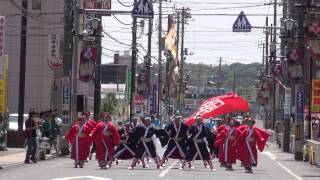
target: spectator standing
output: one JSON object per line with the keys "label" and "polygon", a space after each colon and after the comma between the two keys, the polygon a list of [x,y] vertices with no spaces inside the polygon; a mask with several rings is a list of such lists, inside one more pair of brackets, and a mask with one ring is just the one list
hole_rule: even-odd
{"label": "spectator standing", "polygon": [[25,134],[27,147],[28,147],[25,160],[24,162],[27,164],[31,163],[30,162],[30,160],[35,163],[37,162],[35,158],[35,156],[37,148],[36,139],[37,135],[36,130],[38,128],[36,123],[35,120],[37,114],[35,111],[31,111],[29,114],[29,118],[26,120],[25,125]]}

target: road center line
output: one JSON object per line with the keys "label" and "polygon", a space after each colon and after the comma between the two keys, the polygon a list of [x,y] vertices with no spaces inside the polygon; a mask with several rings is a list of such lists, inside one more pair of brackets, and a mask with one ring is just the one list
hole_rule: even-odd
{"label": "road center line", "polygon": [[159,177],[164,177],[177,163],[177,161],[176,161],[172,163],[169,167],[165,169],[160,173]]}
{"label": "road center line", "polygon": [[299,176],[294,173],[289,169],[281,163],[276,160],[276,157],[273,153],[269,152],[263,152],[263,154],[264,154],[270,158],[270,159],[274,161],[284,170],[289,174],[295,178],[295,179],[299,180],[303,180],[303,178]]}

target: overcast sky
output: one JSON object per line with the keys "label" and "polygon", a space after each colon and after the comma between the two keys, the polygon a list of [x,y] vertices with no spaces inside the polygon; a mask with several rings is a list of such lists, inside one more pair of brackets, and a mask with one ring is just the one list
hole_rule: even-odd
{"label": "overcast sky", "polygon": [[[164,19],[163,17],[164,30],[166,30],[167,22],[167,14],[173,13],[175,8],[190,7],[192,17],[186,26],[185,41],[185,47],[195,54],[186,58],[186,63],[200,63],[218,65],[219,56],[223,58],[223,63],[231,64],[236,62],[245,63],[261,62],[262,56],[262,45],[259,49],[259,44],[264,43],[265,37],[262,29],[252,29],[252,33],[236,33],[232,32],[232,26],[237,17],[235,15],[243,11],[248,15],[248,19],[252,26],[265,26],[265,16],[269,14],[269,23],[273,22],[273,5],[267,5],[271,0],[201,0],[171,0],[171,2],[163,2]],[[108,33],[103,40],[103,63],[112,62],[114,51],[120,51],[120,55],[123,51],[130,50],[131,38],[131,27],[132,19],[130,15],[119,15],[115,17],[112,16],[103,18],[104,30]],[[157,28],[159,23],[157,14],[154,19],[153,28],[153,43],[152,56],[158,56],[157,46],[158,42],[157,38],[158,34]],[[133,0],[118,0],[124,4],[122,5],[117,0],[112,0],[112,10],[132,10],[132,7],[125,7],[124,5],[128,6],[132,5]],[[147,26],[148,22],[146,21],[146,25],[144,29],[138,28],[138,42],[147,50]],[[140,46],[138,56],[140,63],[143,57],[146,53]],[[158,3],[154,3],[154,7],[155,13],[158,14]],[[228,14],[222,16],[216,14]],[[154,59],[152,63],[157,63]],[[117,21],[120,20],[123,24]]]}

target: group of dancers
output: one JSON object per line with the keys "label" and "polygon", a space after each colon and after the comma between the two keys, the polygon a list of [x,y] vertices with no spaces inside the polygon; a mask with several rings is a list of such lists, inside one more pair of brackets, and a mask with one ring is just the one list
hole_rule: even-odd
{"label": "group of dancers", "polygon": [[[257,149],[263,151],[269,136],[266,131],[255,126],[255,120],[252,118],[245,118],[241,124],[231,118],[226,118],[222,121],[218,121],[216,128],[211,129],[205,125],[201,117],[197,116],[195,123],[189,126],[184,123],[181,115],[177,114],[171,118],[169,123],[162,129],[158,129],[153,126],[150,121],[150,117],[141,118],[141,122],[138,122],[138,118],[134,117],[130,123],[126,123],[120,130],[113,124],[109,113],[102,113],[100,120],[97,122],[89,118],[90,112],[84,112],[67,132],[65,136],[72,146],[72,152],[71,157],[75,162],[74,168],[82,168],[87,160],[91,155],[90,148],[93,144],[96,150],[96,158],[101,169],[105,169],[110,168],[113,161],[117,164],[118,160],[126,160],[133,159],[128,169],[132,170],[141,162],[143,168],[148,168],[144,160],[152,158],[156,165],[157,169],[163,169],[168,159],[176,159],[181,161],[180,169],[184,169],[187,165],[190,169],[194,169],[192,163],[197,160],[203,161],[205,167],[210,167],[211,172],[217,171],[212,161],[215,157],[219,158],[220,166],[232,171],[232,165],[235,164],[237,159],[240,160],[247,173],[252,173],[252,167],[257,165]],[[167,147],[161,159],[157,151],[158,138],[162,147]]]}

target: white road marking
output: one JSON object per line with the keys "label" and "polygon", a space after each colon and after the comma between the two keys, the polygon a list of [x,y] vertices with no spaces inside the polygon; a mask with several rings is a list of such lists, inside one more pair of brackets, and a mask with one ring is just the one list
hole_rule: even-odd
{"label": "white road marking", "polygon": [[160,173],[159,177],[164,177],[177,163],[177,161],[176,161],[172,163],[169,167],[165,169]]}
{"label": "white road marking", "polygon": [[108,178],[107,178],[92,176],[74,176],[76,177],[71,177],[55,178],[51,180],[75,180],[79,179],[79,180],[83,179],[98,180],[112,180]]}
{"label": "white road marking", "polygon": [[60,166],[66,163],[67,162],[63,163],[58,163],[47,167],[35,169],[36,170],[32,170],[26,173],[28,173],[33,174],[44,171],[44,170],[51,169],[53,167]]}
{"label": "white road marking", "polygon": [[289,174],[295,178],[295,179],[300,180],[304,180],[303,178],[299,176],[294,173],[289,169],[281,163],[276,160],[276,157],[273,153],[269,152],[263,152],[263,154],[267,155],[270,159],[274,161],[284,170]]}

